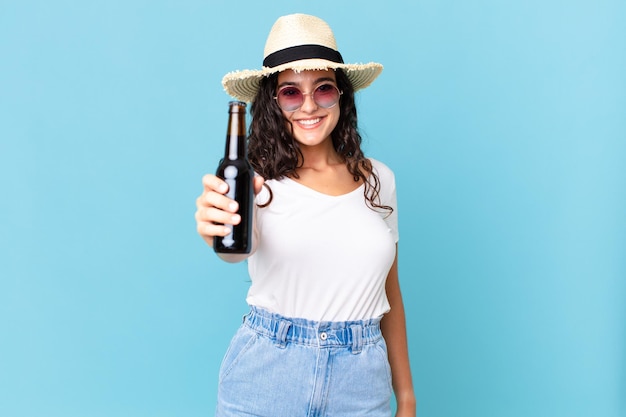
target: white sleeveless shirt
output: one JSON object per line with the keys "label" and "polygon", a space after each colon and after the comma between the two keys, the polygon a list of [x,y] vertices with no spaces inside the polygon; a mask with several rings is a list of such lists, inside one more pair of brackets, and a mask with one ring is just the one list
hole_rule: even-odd
{"label": "white sleeveless shirt", "polygon": [[[288,317],[322,321],[345,321],[369,319],[383,315],[390,309],[385,290],[386,277],[395,257],[398,235],[396,194],[394,174],[387,166],[375,160],[370,160],[380,181],[380,203],[394,208],[393,213],[379,209],[373,210],[366,205],[363,184],[352,192],[338,196],[332,196],[318,192],[289,178],[266,181],[273,194],[272,202],[265,208],[255,207],[257,235],[257,251],[247,259],[251,283],[246,300],[250,304]],[[266,202],[270,194],[265,188],[257,197],[257,203]]]}

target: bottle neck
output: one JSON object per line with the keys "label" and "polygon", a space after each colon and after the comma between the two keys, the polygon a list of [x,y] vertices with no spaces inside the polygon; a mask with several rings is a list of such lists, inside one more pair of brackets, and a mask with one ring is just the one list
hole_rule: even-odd
{"label": "bottle neck", "polygon": [[233,160],[247,157],[245,123],[245,113],[231,111],[229,114],[229,120],[226,140],[225,159]]}
{"label": "bottle neck", "polygon": [[243,158],[247,157],[246,144],[246,137],[237,135],[234,136],[229,134],[226,139],[225,159],[234,160]]}

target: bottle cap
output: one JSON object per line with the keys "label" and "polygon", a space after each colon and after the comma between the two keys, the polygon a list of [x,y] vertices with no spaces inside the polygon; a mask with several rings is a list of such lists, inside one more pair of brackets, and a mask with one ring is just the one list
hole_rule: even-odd
{"label": "bottle cap", "polygon": [[244,109],[244,112],[247,105],[245,102],[241,101],[230,101],[229,104],[229,110],[232,112],[239,112],[240,109]]}

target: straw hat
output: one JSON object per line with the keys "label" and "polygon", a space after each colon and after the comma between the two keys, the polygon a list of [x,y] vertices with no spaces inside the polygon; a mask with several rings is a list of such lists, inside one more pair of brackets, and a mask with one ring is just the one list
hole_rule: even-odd
{"label": "straw hat", "polygon": [[239,100],[249,102],[253,100],[258,90],[260,81],[262,77],[288,69],[296,71],[311,70],[321,70],[341,68],[350,80],[355,91],[368,87],[381,72],[383,68],[381,64],[372,62],[365,64],[345,64],[341,55],[338,51],[333,33],[329,25],[318,17],[302,14],[294,14],[280,17],[272,27],[265,44],[263,65],[261,70],[246,70],[230,72],[223,77],[222,83],[226,92]]}

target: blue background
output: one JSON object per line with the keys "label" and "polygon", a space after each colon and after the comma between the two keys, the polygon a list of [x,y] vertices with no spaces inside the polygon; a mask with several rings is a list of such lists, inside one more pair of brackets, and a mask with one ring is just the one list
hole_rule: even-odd
{"label": "blue background", "polygon": [[248,284],[245,265],[223,265],[196,235],[194,213],[202,174],[213,171],[223,151],[228,98],[220,86],[221,77],[230,70],[259,67],[266,35],[277,16],[294,12],[314,13],[331,23],[346,62],[375,60],[386,65],[381,78],[357,97],[366,153],[392,166],[398,178],[400,211],[400,276],[406,304],[411,360],[420,416],[626,417],[626,2],[615,0],[518,0],[341,2],[336,0],[259,2],[144,0],[70,1],[0,0],[0,416],[204,416],[213,414],[219,362],[246,308],[244,299]]}

